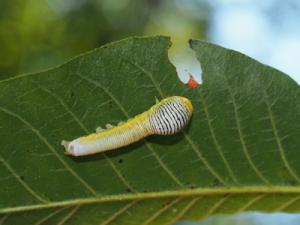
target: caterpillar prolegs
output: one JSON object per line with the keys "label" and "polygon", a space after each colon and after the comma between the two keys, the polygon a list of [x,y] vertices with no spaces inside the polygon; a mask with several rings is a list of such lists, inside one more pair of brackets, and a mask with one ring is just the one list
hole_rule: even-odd
{"label": "caterpillar prolegs", "polygon": [[62,141],[62,144],[65,148],[65,154],[76,156],[80,156],[98,153],[126,146],[142,139],[150,135],[170,135],[175,134],[182,130],[188,123],[191,117],[193,111],[193,107],[191,101],[185,97],[173,96],[164,99],[154,105],[148,110],[138,115],[124,123],[119,124],[115,128],[108,124],[106,130],[99,130],[95,133],[86,136],[80,137],[70,142],[66,141]]}

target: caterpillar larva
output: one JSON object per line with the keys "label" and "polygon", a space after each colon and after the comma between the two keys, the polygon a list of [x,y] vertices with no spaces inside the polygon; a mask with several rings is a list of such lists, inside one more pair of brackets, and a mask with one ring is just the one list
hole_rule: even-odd
{"label": "caterpillar larva", "polygon": [[83,137],[78,138],[70,142],[66,141],[62,141],[62,145],[64,146],[66,151],[65,154],[69,155],[78,156],[93,154],[110,150],[126,146],[153,134],[162,135],[171,135],[177,133],[187,125],[191,117],[193,109],[191,101],[184,97],[177,96],[173,96],[164,99],[153,106],[147,111],[138,115],[124,123],[121,123],[115,127],[108,125],[106,130],[98,129],[97,132]]}

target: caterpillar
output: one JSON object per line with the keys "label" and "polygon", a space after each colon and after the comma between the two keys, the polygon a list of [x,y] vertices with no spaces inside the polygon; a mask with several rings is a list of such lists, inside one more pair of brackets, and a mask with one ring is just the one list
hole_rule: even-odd
{"label": "caterpillar", "polygon": [[65,147],[65,154],[75,156],[80,156],[93,154],[123,147],[138,141],[150,135],[171,135],[180,132],[188,123],[191,117],[193,111],[193,107],[191,101],[185,97],[173,96],[164,99],[154,105],[148,110],[138,115],[124,123],[121,123],[114,127],[108,123],[105,130],[97,128],[95,133],[75,139],[70,142],[64,140],[60,143]]}

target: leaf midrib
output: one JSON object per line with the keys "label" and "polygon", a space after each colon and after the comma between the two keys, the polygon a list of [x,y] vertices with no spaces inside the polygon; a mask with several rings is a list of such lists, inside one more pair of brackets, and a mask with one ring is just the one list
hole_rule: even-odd
{"label": "leaf midrib", "polygon": [[0,209],[0,213],[10,213],[17,212],[51,208],[68,206],[77,205],[97,203],[114,202],[128,201],[137,200],[142,200],[163,198],[174,197],[193,197],[219,195],[235,195],[252,194],[256,194],[260,195],[263,194],[267,195],[272,194],[299,194],[300,197],[300,187],[269,186],[250,186],[246,187],[236,187],[228,188],[224,187],[216,188],[200,188],[191,190],[191,189],[172,191],[151,192],[145,193],[119,194],[114,195],[100,196],[85,198],[79,198],[71,200],[57,201],[47,203],[43,204],[35,204],[27,206],[8,207]]}

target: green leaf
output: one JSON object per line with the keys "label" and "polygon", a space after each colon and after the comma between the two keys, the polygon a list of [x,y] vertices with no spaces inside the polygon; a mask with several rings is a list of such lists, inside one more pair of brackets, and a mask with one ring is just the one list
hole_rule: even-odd
{"label": "green leaf", "polygon": [[[204,83],[197,90],[190,90],[178,80],[175,69],[168,60],[167,52],[170,45],[169,39],[164,37],[132,38],[111,44],[79,56],[63,65],[38,73],[20,75],[0,80],[0,135],[1,139],[0,158],[0,224],[58,224],[170,224],[182,219],[200,219],[216,213],[231,213],[249,210],[298,212],[300,208],[300,165],[299,161],[300,131],[300,97],[299,86],[286,75],[239,53],[202,41],[189,41],[202,65]],[[125,148],[97,155],[75,158],[65,156],[60,143],[62,139],[70,140],[94,131],[96,127],[107,123],[116,124],[146,110],[155,103],[155,97],[161,98],[173,95],[188,96],[193,103],[195,110],[190,126],[182,133],[174,136],[154,136]]]}

